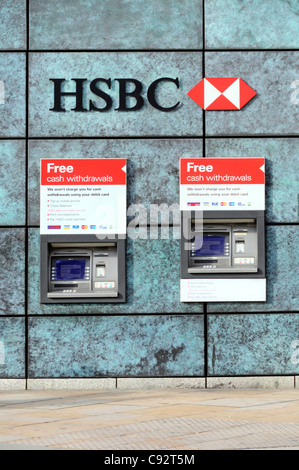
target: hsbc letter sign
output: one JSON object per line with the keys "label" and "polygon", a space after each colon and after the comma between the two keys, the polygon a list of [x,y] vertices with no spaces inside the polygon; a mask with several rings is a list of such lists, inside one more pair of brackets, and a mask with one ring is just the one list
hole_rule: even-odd
{"label": "hsbc letter sign", "polygon": [[[75,87],[73,91],[64,91],[66,80],[62,78],[52,78],[50,79],[54,84],[54,106],[49,110],[56,112],[66,112],[67,110],[62,98],[75,97],[75,107],[71,108],[70,111],[81,112],[93,111],[100,112],[105,112],[110,110],[114,107],[116,111],[132,112],[142,109],[145,104],[146,99],[144,96],[145,92],[143,84],[139,80],[132,78],[115,78],[114,81],[118,83],[118,88],[119,98],[115,108],[112,97],[108,94],[112,87],[112,78],[96,78],[91,81],[89,87],[91,92],[95,98],[93,99],[87,99],[84,90],[88,81],[86,78],[72,78],[71,80],[75,83]],[[169,112],[175,110],[181,102],[174,100],[174,105],[166,107],[161,105],[158,98],[158,89],[166,82],[174,83],[174,88],[179,89],[179,82],[178,78],[162,77],[152,82],[147,89],[146,97],[150,105],[162,112]]]}

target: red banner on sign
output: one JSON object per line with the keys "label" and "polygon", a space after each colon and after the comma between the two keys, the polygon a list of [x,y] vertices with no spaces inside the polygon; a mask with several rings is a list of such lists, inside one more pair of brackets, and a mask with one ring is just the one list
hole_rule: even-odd
{"label": "red banner on sign", "polygon": [[180,184],[211,184],[227,184],[231,183],[246,184],[265,184],[264,163],[264,158],[202,158],[186,159],[182,158],[180,161]]}
{"label": "red banner on sign", "polygon": [[108,158],[104,159],[41,159],[41,185],[61,185],[65,186],[76,185],[126,185],[126,159],[112,159]]}

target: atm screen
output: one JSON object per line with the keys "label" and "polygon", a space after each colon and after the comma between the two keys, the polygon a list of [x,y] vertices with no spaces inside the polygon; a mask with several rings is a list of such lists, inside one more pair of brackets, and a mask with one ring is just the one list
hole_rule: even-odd
{"label": "atm screen", "polygon": [[225,256],[225,235],[219,235],[207,236],[203,235],[203,237],[195,236],[194,242],[192,246],[191,257],[201,256]]}
{"label": "atm screen", "polygon": [[85,268],[86,260],[75,259],[77,260],[56,260],[56,279],[59,280],[80,279],[84,279],[85,275]]}

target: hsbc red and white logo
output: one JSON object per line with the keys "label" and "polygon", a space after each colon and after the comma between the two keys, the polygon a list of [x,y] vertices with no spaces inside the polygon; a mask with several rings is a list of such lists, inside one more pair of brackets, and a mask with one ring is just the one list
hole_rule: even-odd
{"label": "hsbc red and white logo", "polygon": [[209,111],[212,110],[239,110],[243,107],[258,93],[254,90],[240,78],[234,77],[223,77],[219,78],[203,78],[195,87],[191,89],[187,95],[205,110]]}
{"label": "hsbc red and white logo", "polygon": [[[155,79],[147,88],[140,80],[133,78],[118,78],[112,79],[96,78],[89,82],[87,78],[71,78],[72,84],[61,78],[50,78],[54,85],[54,104],[49,111],[60,112],[72,111],[79,112],[106,112],[112,110],[123,112],[131,112],[138,111],[149,105],[162,112],[172,112],[179,108],[180,102],[176,93],[180,88],[180,81],[178,77],[163,77]],[[203,109],[208,111],[213,110],[239,110],[258,93],[240,78],[236,77],[204,78],[186,94]],[[159,98],[160,90],[166,86],[171,87],[174,101],[167,105],[162,105]],[[66,99],[70,97],[75,98],[75,107],[67,106]],[[116,100],[110,93],[114,88],[118,94]],[[89,85],[90,92],[88,99],[86,89]],[[65,90],[66,86],[71,89]]]}

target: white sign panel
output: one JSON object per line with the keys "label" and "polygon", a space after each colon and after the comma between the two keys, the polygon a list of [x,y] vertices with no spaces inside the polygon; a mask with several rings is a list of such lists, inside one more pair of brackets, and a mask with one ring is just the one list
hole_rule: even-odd
{"label": "white sign panel", "polygon": [[55,234],[96,234],[106,235],[126,233],[126,159],[110,159],[41,159],[41,168],[40,211],[40,234]]}
{"label": "white sign panel", "polygon": [[239,302],[266,301],[266,279],[209,279],[181,279],[181,302],[228,302],[230,301]]}
{"label": "white sign panel", "polygon": [[211,211],[216,210],[265,210],[265,185],[264,162],[264,158],[194,158],[192,159],[180,159],[180,210],[207,210]]}

